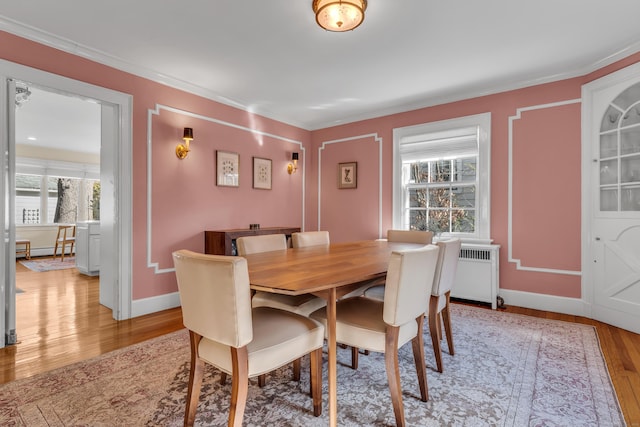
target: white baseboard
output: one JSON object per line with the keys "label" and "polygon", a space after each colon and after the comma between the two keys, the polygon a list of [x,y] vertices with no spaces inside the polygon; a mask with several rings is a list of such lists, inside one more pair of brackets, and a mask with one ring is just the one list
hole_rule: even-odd
{"label": "white baseboard", "polygon": [[181,305],[178,291],[174,293],[136,300],[132,300],[131,317],[137,317],[177,307]]}
{"label": "white baseboard", "polygon": [[499,289],[498,293],[504,300],[506,306],[515,306],[553,312],[586,317],[589,317],[589,311],[586,304],[582,299],[574,298],[562,297],[550,295],[503,289]]}
{"label": "white baseboard", "polygon": [[[498,295],[504,298],[505,305],[515,306],[579,316],[589,317],[587,306],[582,299],[564,297],[503,289],[499,289]],[[174,293],[136,300],[132,301],[132,317],[137,317],[180,306],[180,300],[178,291]]]}

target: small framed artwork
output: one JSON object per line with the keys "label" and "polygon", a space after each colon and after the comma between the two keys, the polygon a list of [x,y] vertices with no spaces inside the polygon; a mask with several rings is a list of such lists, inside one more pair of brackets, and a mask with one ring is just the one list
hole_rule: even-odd
{"label": "small framed artwork", "polygon": [[216,167],[217,178],[216,185],[221,186],[239,187],[239,154],[237,153],[216,150],[216,157],[217,169]]}
{"label": "small framed artwork", "polygon": [[338,188],[340,189],[357,188],[357,162],[350,162],[346,163],[338,163]]}
{"label": "small framed artwork", "polygon": [[258,157],[253,157],[253,188],[258,189],[264,189],[271,190],[272,186],[272,160]]}

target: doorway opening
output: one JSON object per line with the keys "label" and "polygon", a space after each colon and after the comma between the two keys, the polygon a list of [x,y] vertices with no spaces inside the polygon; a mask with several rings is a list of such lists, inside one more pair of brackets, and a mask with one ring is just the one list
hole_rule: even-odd
{"label": "doorway opening", "polygon": [[[16,141],[16,83],[19,82],[54,93],[61,94],[95,104],[100,112],[100,125],[99,178],[101,190],[100,203],[100,238],[100,303],[112,310],[112,316],[116,321],[131,318],[131,183],[132,179],[131,164],[131,96],[118,92],[5,61],[0,60],[0,76],[6,84],[1,86],[2,109],[7,114],[0,114],[0,128],[5,130],[0,136],[0,144],[8,157],[0,166],[0,179],[4,193],[0,201],[0,218],[5,225],[5,242],[0,248],[0,255],[5,266],[2,278],[4,292],[0,292],[0,328],[4,333],[5,339],[0,341],[0,348],[7,344],[14,344],[17,340],[15,319],[16,291],[15,275],[16,271],[16,214],[15,207],[16,183],[15,174],[20,163]],[[54,166],[64,165],[64,160],[54,164],[48,164],[46,176],[65,176],[54,170]],[[74,129],[66,129],[70,135]]]}

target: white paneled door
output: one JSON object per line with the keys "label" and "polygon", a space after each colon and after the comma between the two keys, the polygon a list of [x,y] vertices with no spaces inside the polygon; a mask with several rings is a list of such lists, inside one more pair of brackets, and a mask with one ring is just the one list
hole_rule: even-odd
{"label": "white paneled door", "polygon": [[583,272],[583,287],[585,300],[591,303],[591,313],[593,318],[640,334],[640,66],[632,66],[602,78],[583,87],[583,198]]}

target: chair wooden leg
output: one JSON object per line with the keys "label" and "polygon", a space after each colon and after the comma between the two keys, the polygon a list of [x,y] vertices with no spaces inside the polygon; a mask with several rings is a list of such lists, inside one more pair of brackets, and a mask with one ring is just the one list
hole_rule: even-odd
{"label": "chair wooden leg", "polygon": [[65,261],[64,260],[65,252],[65,243],[63,240],[62,245],[61,262]]}
{"label": "chair wooden leg", "polygon": [[195,420],[195,416],[198,404],[201,387],[204,371],[204,361],[199,358],[198,351],[198,344],[203,337],[189,330],[190,335],[191,361],[188,388],[184,420],[184,427],[193,426]]}
{"label": "chair wooden leg", "polygon": [[313,400],[313,410],[314,416],[319,417],[322,413],[322,348],[315,350],[310,353],[310,379],[311,393]]}
{"label": "chair wooden leg", "polygon": [[55,259],[57,255],[58,245],[58,243],[57,240],[54,246],[54,251],[53,258]]}
{"label": "chair wooden leg", "polygon": [[386,326],[385,349],[385,364],[391,396],[397,427],[405,427],[404,411],[403,406],[398,357],[398,345],[399,327]]}
{"label": "chair wooden leg", "polygon": [[266,374],[262,374],[258,376],[258,386],[261,388],[265,386],[266,384]]}
{"label": "chair wooden leg", "polygon": [[351,368],[355,370],[359,369],[358,368],[359,358],[359,351],[357,347],[352,347],[351,350],[351,355],[352,359]]}
{"label": "chair wooden leg", "polygon": [[296,381],[300,381],[301,375],[301,362],[302,360],[303,359],[299,358],[293,361],[293,380]]}
{"label": "chair wooden leg", "polygon": [[446,304],[442,312],[444,327],[445,332],[448,344],[449,354],[453,356],[454,354],[454,344],[453,340],[451,323],[450,302],[450,292],[445,293],[446,300]]}
{"label": "chair wooden leg", "polygon": [[437,368],[438,372],[443,372],[442,356],[441,352],[440,341],[438,334],[438,317],[437,313],[438,301],[438,297],[432,295],[430,299],[429,316],[429,326],[432,343],[436,361]]}
{"label": "chair wooden leg", "polygon": [[224,372],[221,373],[220,381],[220,385],[223,385],[223,387],[226,383],[227,378],[227,374]]}
{"label": "chair wooden leg", "polygon": [[248,355],[247,346],[237,348],[231,347],[232,365],[233,374],[232,381],[232,391],[228,427],[241,427],[247,399],[248,391]]}
{"label": "chair wooden leg", "polygon": [[426,371],[426,367],[424,347],[423,337],[424,315],[417,317],[418,332],[416,336],[412,341],[413,353],[421,395],[421,400],[424,402],[428,401],[428,387]]}

